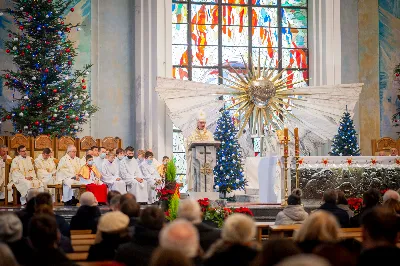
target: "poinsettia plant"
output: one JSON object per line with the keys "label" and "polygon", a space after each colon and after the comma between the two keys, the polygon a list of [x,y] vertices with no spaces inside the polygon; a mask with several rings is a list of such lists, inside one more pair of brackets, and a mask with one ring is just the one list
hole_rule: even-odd
{"label": "poinsettia plant", "polygon": [[234,213],[242,213],[250,216],[254,216],[254,215],[250,209],[246,207],[232,208],[224,207],[220,206],[216,207],[212,207],[209,199],[207,198],[203,198],[205,199],[199,199],[198,202],[201,207],[203,214],[203,218],[204,220],[213,222],[218,228],[221,228],[226,218]]}
{"label": "poinsettia plant", "polygon": [[360,212],[363,205],[363,199],[361,198],[349,198],[347,199],[349,208],[353,211],[355,215],[359,213]]}

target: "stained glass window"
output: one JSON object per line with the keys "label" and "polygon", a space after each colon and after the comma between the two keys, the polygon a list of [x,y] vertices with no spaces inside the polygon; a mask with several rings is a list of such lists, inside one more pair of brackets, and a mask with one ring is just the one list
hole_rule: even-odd
{"label": "stained glass window", "polygon": [[[244,67],[242,57],[248,65],[251,60],[257,65],[259,56],[262,64],[267,60],[278,72],[287,67],[284,76],[292,74],[287,82],[300,82],[293,86],[303,86],[307,84],[308,74],[308,5],[307,0],[173,0],[172,9],[172,37],[173,77],[180,79],[185,79],[217,84],[223,84],[223,77],[228,77],[229,64],[235,67]],[[174,150],[178,167],[178,172],[184,174],[183,171],[186,167],[184,149],[178,152]],[[183,145],[177,143],[184,140],[179,130],[174,129],[174,149]],[[254,140],[255,150],[259,151],[259,140]]]}

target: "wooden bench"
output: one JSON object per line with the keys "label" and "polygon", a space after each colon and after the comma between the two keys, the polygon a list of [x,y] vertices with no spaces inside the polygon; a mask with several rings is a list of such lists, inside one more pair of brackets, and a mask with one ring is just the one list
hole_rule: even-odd
{"label": "wooden bench", "polygon": [[294,225],[273,225],[269,226],[269,234],[270,238],[281,238],[287,236],[291,237],[292,236],[294,231],[299,229],[301,225],[302,224],[296,224]]}
{"label": "wooden bench", "polygon": [[70,230],[70,234],[73,235],[88,235],[92,234],[92,230]]}
{"label": "wooden bench", "polygon": [[73,261],[86,261],[88,256],[88,253],[87,252],[84,252],[80,253],[67,253],[66,255],[68,258],[69,259]]}
{"label": "wooden bench", "polygon": [[121,264],[114,261],[99,261],[95,262],[78,262],[78,265],[83,266],[114,266],[119,265],[123,266],[125,264]]}
{"label": "wooden bench", "polygon": [[95,241],[95,239],[71,239],[71,242],[72,246],[83,245],[93,245]]}
{"label": "wooden bench", "polygon": [[263,230],[267,230],[268,231],[270,226],[274,225],[274,222],[256,222],[257,231],[256,240],[260,242],[262,241],[262,238],[267,238],[269,237],[268,233],[267,235],[263,235]]}
{"label": "wooden bench", "polygon": [[[49,188],[55,189],[55,205],[58,206],[63,205],[62,200],[63,193],[63,189],[62,184],[56,184],[54,185],[47,185],[47,188],[51,189]],[[78,189],[78,197],[85,192],[86,192],[86,185],[74,184],[70,186],[73,189]]]}
{"label": "wooden bench", "polygon": [[81,235],[75,234],[76,235],[71,235],[71,240],[86,239],[95,239],[96,237],[96,235],[94,234],[85,234]]}
{"label": "wooden bench", "polygon": [[90,248],[93,245],[75,245],[77,246],[73,246],[73,249],[75,253],[86,252],[88,252]]}

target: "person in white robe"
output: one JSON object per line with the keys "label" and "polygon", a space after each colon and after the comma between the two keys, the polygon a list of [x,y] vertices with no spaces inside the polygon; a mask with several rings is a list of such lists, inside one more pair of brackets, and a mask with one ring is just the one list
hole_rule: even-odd
{"label": "person in white robe", "polygon": [[118,165],[118,169],[119,169],[121,161],[125,158],[125,152],[122,148],[118,148],[117,150],[116,148],[116,159],[113,161]]}
{"label": "person in white robe", "polygon": [[[7,184],[5,184],[6,180],[5,179],[5,169],[7,160],[10,160],[11,162],[12,158],[8,155],[8,147],[5,145],[0,145],[0,199],[4,199],[5,197],[6,190]],[[12,187],[12,182],[11,185]]]}
{"label": "person in white robe", "polygon": [[145,150],[138,150],[137,153],[137,159],[138,165],[142,164],[144,161]]}
{"label": "person in white robe", "polygon": [[[21,196],[20,200],[22,205],[26,204],[26,197],[30,189],[38,189],[43,192],[43,183],[37,178],[34,167],[32,161],[33,161],[31,157],[27,155],[27,151],[25,145],[21,145],[16,149],[19,155],[13,159],[10,170],[10,178],[17,189]],[[13,198],[11,197],[9,200]]]}
{"label": "person in white robe", "polygon": [[107,155],[107,151],[106,148],[102,147],[100,147],[99,150],[100,150],[99,155],[100,156],[94,157],[94,163],[99,170],[101,171],[103,163],[106,159]]}
{"label": "person in white robe", "polygon": [[148,203],[148,198],[147,183],[144,179],[138,165],[138,163],[134,157],[134,148],[130,146],[126,148],[126,157],[122,161],[120,165],[121,177],[125,182],[127,186],[127,191],[132,194],[136,196],[137,202]]}
{"label": "person in white robe", "polygon": [[162,179],[158,173],[157,169],[154,167],[153,162],[153,153],[149,151],[148,150],[145,154],[145,160],[140,166],[140,170],[142,171],[143,177],[146,181],[147,182],[148,196],[148,204],[152,204],[158,200],[157,197],[157,189],[162,189],[163,183],[162,184]]}
{"label": "person in white robe", "polygon": [[63,202],[66,203],[72,200],[73,194],[73,190],[71,186],[74,184],[81,184],[79,180],[79,172],[81,168],[81,162],[80,158],[75,155],[77,151],[75,145],[69,145],[67,148],[67,154],[60,159],[57,169],[56,176],[57,182],[63,184]]}
{"label": "person in white robe", "polygon": [[[35,166],[37,173],[37,177],[43,184],[45,189],[47,189],[47,185],[57,184],[56,183],[56,166],[54,160],[55,159],[51,157],[51,152],[50,148],[45,148],[42,153],[35,160]],[[55,193],[54,189],[49,189],[50,192],[54,197]]]}
{"label": "person in white robe", "polygon": [[119,192],[122,194],[126,194],[127,191],[125,181],[121,178],[119,169],[119,165],[117,161],[116,157],[114,153],[108,153],[108,158],[104,160],[101,168],[102,180],[108,187],[109,191],[114,190]]}
{"label": "person in white robe", "polygon": [[193,133],[187,138],[186,143],[186,149],[187,169],[186,176],[187,190],[189,191],[193,191],[194,187],[194,178],[193,174],[191,170],[192,162],[192,151],[190,148],[190,146],[192,142],[201,141],[212,141],[214,140],[213,133],[207,130],[206,127],[206,114],[202,111],[200,111],[197,120],[197,126]]}
{"label": "person in white robe", "polygon": [[153,153],[153,159],[152,163],[156,169],[160,166],[162,165],[155,157],[154,159],[154,154],[152,150],[153,149],[147,149],[146,153],[147,152],[149,152]]}

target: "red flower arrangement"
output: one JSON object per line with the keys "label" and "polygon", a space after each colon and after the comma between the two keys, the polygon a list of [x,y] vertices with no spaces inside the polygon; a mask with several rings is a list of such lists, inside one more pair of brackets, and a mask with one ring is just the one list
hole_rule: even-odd
{"label": "red flower arrangement", "polygon": [[161,189],[156,189],[158,195],[160,200],[168,200],[172,197],[175,192],[175,189],[169,189],[165,187]]}
{"label": "red flower arrangement", "polygon": [[205,199],[199,199],[198,202],[201,207],[203,213],[204,212],[208,209],[208,208],[210,205],[209,199],[207,198],[203,198]]}
{"label": "red flower arrangement", "polygon": [[241,207],[234,209],[235,214],[236,213],[240,213],[245,214],[250,216],[254,216],[253,212],[248,208],[246,207]]}
{"label": "red flower arrangement", "polygon": [[359,213],[363,205],[363,199],[361,198],[350,198],[346,201],[348,201],[348,205],[350,209],[354,211],[355,214]]}

